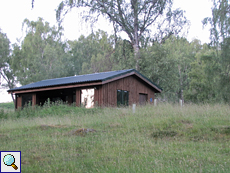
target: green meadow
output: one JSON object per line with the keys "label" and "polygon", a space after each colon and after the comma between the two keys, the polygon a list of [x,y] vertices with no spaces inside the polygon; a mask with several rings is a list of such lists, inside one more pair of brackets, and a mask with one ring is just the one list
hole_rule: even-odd
{"label": "green meadow", "polygon": [[[200,105],[186,105],[182,107],[178,105],[164,103],[155,107],[150,105],[135,108],[137,112],[133,113],[131,108],[99,108],[87,109],[69,106],[64,104],[56,105],[46,105],[42,108],[37,107],[33,108],[29,107],[15,112],[8,108],[3,107],[0,103],[0,151],[21,151],[22,156],[21,161],[22,163],[21,168],[23,173],[60,172],[109,173],[121,173],[125,172],[133,173],[137,172],[146,173],[154,172],[159,173],[172,172],[179,173],[214,172],[230,172],[230,109],[229,105],[210,105],[206,104]],[[86,128],[95,129],[97,132],[92,132],[77,134],[72,134],[71,131],[81,128]]]}

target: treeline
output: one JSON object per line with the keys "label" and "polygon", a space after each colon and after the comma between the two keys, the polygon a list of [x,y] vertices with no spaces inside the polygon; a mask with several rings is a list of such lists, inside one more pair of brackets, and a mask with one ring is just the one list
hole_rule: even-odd
{"label": "treeline", "polygon": [[[108,35],[105,31],[99,30],[87,36],[80,36],[76,41],[63,40],[62,28],[52,27],[40,18],[36,21],[24,20],[23,24],[26,31],[26,36],[22,42],[13,44],[11,49],[10,42],[6,35],[0,31],[0,72],[7,82],[7,86],[11,88],[15,87],[15,83],[18,82],[23,85],[46,79],[77,75],[91,73],[135,68],[136,62],[134,59],[134,52],[132,44],[128,41],[114,35]],[[163,93],[157,96],[161,100],[177,102],[179,98],[187,102],[192,102],[196,103],[205,102],[229,102],[230,97],[229,81],[229,77],[226,73],[226,63],[222,56],[227,53],[207,44],[201,44],[199,40],[194,40],[190,42],[185,38],[172,35],[161,43],[150,38],[146,38],[141,41],[139,67],[139,71],[155,83],[163,88]],[[230,46],[229,42],[224,45]]]}

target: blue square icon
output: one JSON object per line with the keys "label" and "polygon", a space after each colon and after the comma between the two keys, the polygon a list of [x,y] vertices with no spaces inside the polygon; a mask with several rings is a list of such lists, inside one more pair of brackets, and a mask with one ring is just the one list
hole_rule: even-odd
{"label": "blue square icon", "polygon": [[0,151],[1,160],[0,169],[0,173],[13,173],[18,172],[16,173],[21,173],[21,151]]}

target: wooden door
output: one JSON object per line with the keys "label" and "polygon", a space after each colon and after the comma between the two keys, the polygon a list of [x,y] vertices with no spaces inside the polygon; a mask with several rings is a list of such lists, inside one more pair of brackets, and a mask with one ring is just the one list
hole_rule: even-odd
{"label": "wooden door", "polygon": [[139,104],[141,105],[145,105],[147,101],[147,94],[143,94],[139,93]]}

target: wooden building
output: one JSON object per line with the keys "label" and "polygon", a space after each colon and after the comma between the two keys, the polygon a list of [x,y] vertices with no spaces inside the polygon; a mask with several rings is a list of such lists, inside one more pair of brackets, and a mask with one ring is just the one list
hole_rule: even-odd
{"label": "wooden building", "polygon": [[[101,106],[126,106],[134,104],[145,104],[146,102],[153,103],[155,93],[159,93],[163,90],[137,71],[133,69],[129,69],[127,70],[113,71],[74,76],[70,77],[59,78],[53,79],[44,80],[8,90],[8,93],[14,93],[16,100],[16,109],[23,107],[27,104],[38,105],[43,105],[48,99],[53,102],[56,101],[61,100],[70,104],[76,104],[76,106],[84,105],[89,107],[93,107],[94,105]],[[91,100],[91,104],[89,104],[89,100]]]}

